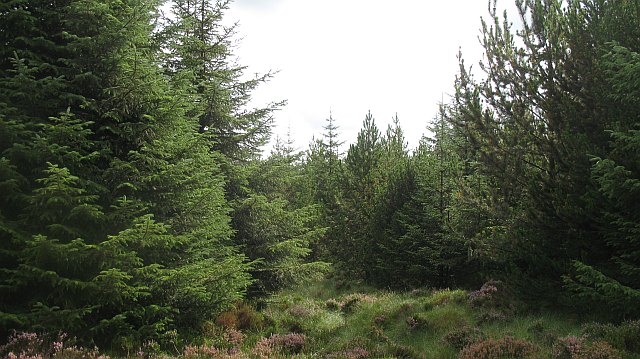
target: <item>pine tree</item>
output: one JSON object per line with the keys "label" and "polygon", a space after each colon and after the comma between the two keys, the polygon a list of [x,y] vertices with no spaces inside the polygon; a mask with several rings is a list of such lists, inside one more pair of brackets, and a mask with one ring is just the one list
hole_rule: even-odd
{"label": "pine tree", "polygon": [[367,278],[367,268],[372,268],[368,261],[372,258],[369,253],[373,248],[370,236],[370,220],[374,209],[377,190],[376,171],[379,166],[382,153],[381,135],[370,112],[365,117],[362,128],[359,133],[356,143],[350,145],[347,155],[344,161],[345,173],[343,188],[343,204],[340,210],[342,219],[339,224],[340,237],[335,239],[338,244],[334,249],[334,255],[345,271],[352,273],[358,278]]}
{"label": "pine tree", "polygon": [[557,300],[558,296],[548,295],[562,290],[561,275],[570,272],[571,260],[579,258],[585,253],[607,253],[594,220],[598,215],[598,210],[586,195],[592,188],[590,156],[601,156],[606,153],[608,140],[605,130],[611,127],[610,104],[603,100],[607,89],[604,73],[599,65],[604,44],[612,40],[628,41],[634,39],[620,22],[636,23],[637,5],[630,2],[572,1],[568,2],[533,0],[517,2],[523,29],[514,33],[505,14],[501,19],[495,10],[495,2],[488,21],[482,24],[482,38],[486,59],[481,65],[487,79],[478,84],[471,78],[462,64],[456,90],[456,116],[452,118],[455,127],[467,140],[478,164],[475,169],[486,184],[477,187],[487,194],[479,205],[489,209],[486,231],[487,245],[501,268],[510,268],[509,281],[533,298]]}

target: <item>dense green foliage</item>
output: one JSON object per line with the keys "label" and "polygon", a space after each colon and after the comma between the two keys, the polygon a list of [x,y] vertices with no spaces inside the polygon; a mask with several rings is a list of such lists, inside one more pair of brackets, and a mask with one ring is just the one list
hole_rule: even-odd
{"label": "dense green foliage", "polygon": [[[492,224],[482,244],[494,250],[493,262],[510,270],[492,274],[509,281],[528,297],[553,301],[556,294],[564,292],[570,302],[591,305],[595,299],[613,304],[637,302],[637,282],[626,276],[638,268],[637,258],[632,260],[632,240],[619,234],[638,224],[632,221],[638,210],[625,205],[621,197],[612,197],[611,193],[620,182],[610,180],[621,166],[611,165],[622,143],[620,135],[633,135],[638,117],[637,104],[627,101],[633,96],[635,80],[631,80],[628,64],[637,50],[638,3],[634,1],[554,1],[522,1],[518,3],[523,28],[514,33],[506,17],[501,21],[494,11],[489,22],[483,23],[483,43],[487,59],[482,65],[486,78],[479,82],[470,77],[462,64],[454,105],[457,114],[450,122],[471,144],[477,164],[475,171],[483,176],[490,186],[489,194],[476,193],[479,203],[487,207]],[[625,269],[610,265],[619,261],[620,246],[625,246]],[[622,317],[630,313],[619,307],[612,315]],[[620,218],[619,206],[625,207],[624,220]],[[567,287],[579,295],[566,292]],[[600,204],[609,202],[613,208]]]}
{"label": "dense green foliage", "polygon": [[326,228],[322,226],[319,205],[307,204],[301,197],[304,178],[300,161],[300,154],[296,154],[290,145],[278,142],[270,156],[265,160],[252,164],[249,168],[249,186],[251,190],[248,197],[238,204],[234,218],[234,226],[237,230],[236,239],[250,259],[257,261],[252,272],[258,281],[251,289],[251,295],[264,295],[288,287],[302,279],[309,279],[327,271],[329,264],[322,262],[312,262],[306,261],[311,255],[311,248],[319,242],[326,232]]}
{"label": "dense green foliage", "polygon": [[[378,285],[400,288],[427,285],[440,287],[478,285],[483,278],[500,278],[536,305],[603,305],[612,318],[638,317],[638,298],[638,176],[638,27],[640,4],[636,1],[552,1],[532,0],[516,2],[520,14],[517,31],[505,15],[499,16],[494,2],[487,20],[483,20],[481,41],[485,51],[481,80],[473,78],[460,55],[460,70],[450,104],[444,104],[430,129],[433,139],[424,138],[419,148],[410,156],[404,148],[398,123],[383,136],[368,113],[359,136],[337,166],[333,180],[327,179],[327,170],[310,172],[315,193],[328,193],[319,185],[338,182],[339,190],[333,189],[335,203],[324,202],[330,222],[339,229],[329,241],[329,257],[348,274]],[[320,151],[328,145],[321,141],[310,148],[308,164],[314,169],[340,151]]]}
{"label": "dense green foliage", "polygon": [[[204,323],[239,301],[256,278],[249,271],[271,260],[269,270],[281,263],[301,263],[316,228],[307,226],[309,210],[282,208],[274,214],[281,223],[273,226],[290,234],[294,249],[277,252],[266,261],[254,256],[255,249],[242,247],[234,240],[228,195],[238,199],[245,189],[230,194],[229,183],[241,183],[245,175],[230,176],[235,171],[233,161],[255,157],[256,148],[268,135],[269,109],[241,112],[258,80],[246,83],[240,81],[241,68],[230,68],[226,62],[231,52],[213,34],[223,28],[218,23],[225,4],[202,2],[204,12],[192,14],[193,4],[178,2],[176,23],[157,22],[159,3],[144,1],[109,1],[71,0],[54,2],[12,1],[1,4],[0,32],[2,47],[0,74],[0,184],[2,191],[0,206],[0,335],[5,336],[12,330],[64,331],[85,341],[128,351],[151,339],[163,345],[177,346],[185,335],[199,333]],[[205,14],[209,33],[201,34],[188,30]],[[216,51],[200,59],[192,47],[208,47],[216,43]],[[263,222],[250,218],[251,227]],[[268,206],[281,206],[276,200]]]}

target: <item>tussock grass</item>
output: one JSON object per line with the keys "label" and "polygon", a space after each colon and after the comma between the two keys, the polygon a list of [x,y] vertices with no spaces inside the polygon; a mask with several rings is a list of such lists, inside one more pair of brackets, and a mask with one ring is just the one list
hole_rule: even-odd
{"label": "tussock grass", "polygon": [[[365,352],[372,358],[458,358],[463,347],[484,340],[499,340],[506,337],[531,343],[537,349],[536,356],[542,358],[553,358],[552,349],[562,337],[581,336],[583,324],[579,319],[568,314],[547,312],[534,314],[520,313],[511,306],[500,308],[505,299],[501,297],[498,305],[488,300],[472,302],[467,291],[456,289],[419,289],[408,292],[381,291],[359,283],[343,283],[330,280],[325,280],[279,293],[264,313],[266,318],[273,323],[271,330],[282,333],[289,332],[293,329],[305,334],[310,340],[304,352],[311,357],[354,358]],[[633,353],[623,353],[625,358],[636,358]]]}
{"label": "tussock grass", "polygon": [[[216,321],[208,323],[200,340],[174,352],[177,357],[187,359],[212,358],[241,359],[270,358],[431,358],[439,359],[496,358],[514,357],[568,359],[605,358],[623,358],[640,359],[640,321],[627,322],[618,325],[594,322],[592,318],[582,318],[566,313],[524,311],[506,295],[488,284],[485,289],[470,293],[466,291],[445,289],[435,290],[426,288],[405,292],[382,291],[357,283],[346,283],[328,279],[280,292],[270,298],[260,313],[245,303],[240,303],[233,309],[220,315]],[[33,334],[23,334],[15,340],[15,348],[6,345],[4,356],[10,350],[23,352],[20,346],[35,348],[42,342]],[[67,358],[91,358],[99,356],[97,352],[70,349],[64,352]],[[150,345],[140,350],[149,358],[171,358]],[[19,344],[29,338],[33,343]]]}

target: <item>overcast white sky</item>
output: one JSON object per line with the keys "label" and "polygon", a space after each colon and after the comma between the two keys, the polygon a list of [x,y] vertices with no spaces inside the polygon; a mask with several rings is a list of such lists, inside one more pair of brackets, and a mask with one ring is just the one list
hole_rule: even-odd
{"label": "overcast white sky", "polygon": [[[305,150],[314,135],[319,136],[326,119],[331,111],[340,128],[341,139],[347,142],[342,150],[347,150],[347,144],[354,141],[367,111],[371,111],[382,132],[397,112],[411,149],[416,147],[428,124],[436,115],[438,103],[452,92],[454,78],[458,69],[457,52],[462,49],[466,64],[477,64],[483,55],[478,40],[480,29],[480,17],[487,17],[487,0],[440,0],[432,1],[410,0],[235,0],[227,14],[227,21],[239,21],[238,34],[241,40],[236,51],[240,64],[248,66],[247,74],[279,70],[277,77],[254,93],[254,102],[258,104],[285,99],[288,105],[275,115],[274,135],[285,136],[289,127],[298,149]],[[498,3],[505,7],[506,0]]]}

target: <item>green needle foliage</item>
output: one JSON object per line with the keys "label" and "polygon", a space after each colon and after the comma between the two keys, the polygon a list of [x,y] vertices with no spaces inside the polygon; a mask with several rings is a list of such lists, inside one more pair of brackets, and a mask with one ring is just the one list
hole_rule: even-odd
{"label": "green needle foliage", "polygon": [[268,159],[253,164],[250,168],[249,183],[251,190],[249,197],[240,202],[236,209],[233,220],[233,226],[237,229],[236,240],[243,248],[246,255],[256,262],[252,274],[257,281],[251,289],[251,295],[261,297],[290,286],[319,276],[328,270],[328,263],[317,260],[312,254],[312,250],[326,233],[327,228],[323,226],[319,205],[306,203],[302,197],[304,179],[299,154],[294,151],[289,140],[287,143],[278,142]]}
{"label": "green needle foliage", "polygon": [[638,81],[640,58],[640,54],[613,42],[609,51],[603,58],[603,66],[612,90],[607,97],[615,109],[615,122],[611,133],[610,150],[606,158],[594,158],[591,174],[598,191],[592,194],[602,207],[601,215],[597,219],[600,226],[601,235],[607,246],[607,250],[604,255],[574,262],[575,273],[573,277],[564,277],[568,285],[585,303],[601,303],[615,310],[607,314],[616,317],[636,317],[640,314],[637,304],[640,299],[640,215],[637,208],[640,201],[640,133],[637,120],[639,113],[640,85]]}
{"label": "green needle foliage", "polygon": [[483,75],[479,81],[466,66],[462,55],[451,102],[444,105],[430,129],[434,139],[425,139],[413,154],[406,153],[397,121],[384,135],[378,130],[370,113],[346,156],[336,156],[324,139],[311,144],[306,163],[310,197],[323,206],[331,237],[324,239],[319,253],[335,262],[346,274],[383,287],[407,288],[423,285],[439,286],[477,286],[483,280],[498,278],[535,305],[617,308],[607,314],[617,319],[638,316],[638,161],[638,51],[640,2],[635,1],[561,0],[516,0],[519,15],[517,26],[498,12],[496,1],[489,2],[489,16],[482,21],[480,39],[486,53],[480,65]]}
{"label": "green needle foliage", "polygon": [[197,331],[205,320],[211,319],[240,299],[251,281],[245,258],[232,243],[229,210],[224,194],[224,182],[216,154],[191,117],[195,108],[189,97],[190,90],[163,77],[152,38],[157,3],[137,1],[59,1],[55,2],[15,1],[1,5],[4,62],[0,70],[1,182],[5,195],[0,208],[2,267],[0,271],[0,330],[4,336],[11,330],[65,331],[83,340],[130,351],[149,339],[165,344],[176,343],[177,335]]}
{"label": "green needle foliage", "polygon": [[[483,22],[481,39],[487,59],[480,64],[487,78],[479,82],[470,77],[462,61],[450,122],[468,143],[475,173],[482,176],[488,187],[469,188],[468,192],[484,211],[487,224],[482,231],[485,238],[475,245],[499,271],[492,274],[509,280],[531,299],[557,301],[553,294],[563,292],[562,276],[573,272],[573,262],[598,263],[612,256],[609,241],[600,226],[609,222],[597,199],[605,176],[606,161],[592,166],[591,157],[605,158],[613,152],[609,131],[618,129],[622,123],[617,112],[626,111],[624,121],[637,122],[636,105],[611,101],[611,97],[612,79],[620,79],[608,62],[609,42],[618,41],[630,47],[631,51],[637,48],[637,25],[638,3],[634,1],[516,1],[520,14],[521,30],[514,31],[506,14],[500,18],[494,6],[489,19]],[[634,128],[626,122],[624,130]],[[579,270],[584,274],[587,267],[581,266]]]}

